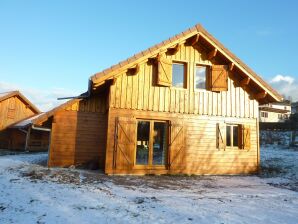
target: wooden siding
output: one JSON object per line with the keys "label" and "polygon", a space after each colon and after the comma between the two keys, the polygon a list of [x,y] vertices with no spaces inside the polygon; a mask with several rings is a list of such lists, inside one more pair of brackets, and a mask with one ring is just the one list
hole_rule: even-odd
{"label": "wooden siding", "polygon": [[212,65],[211,61],[205,59],[206,57],[205,53],[201,53],[197,50],[190,46],[181,45],[180,49],[175,55],[166,57],[174,61],[180,61],[186,63],[187,67],[187,89],[183,89],[168,87],[160,87],[156,85],[156,67],[149,62],[141,63],[139,72],[135,75],[127,75],[127,73],[120,74],[117,78],[115,84],[110,87],[110,107],[122,109],[135,109],[139,110],[191,114],[232,117],[245,118],[258,118],[258,102],[252,98],[243,88],[239,87],[235,81],[230,77],[234,76],[231,73],[228,79],[228,91],[214,92],[203,90],[195,90],[194,86],[195,64],[208,65]]}
{"label": "wooden siding", "polygon": [[[147,112],[134,110],[116,109],[110,109],[109,114],[109,120],[106,155],[106,163],[105,172],[108,174],[163,174],[170,173],[199,174],[230,174],[253,173],[258,170],[259,162],[259,153],[258,138],[257,119],[253,118],[233,118],[214,116],[205,116],[169,113],[163,112]],[[117,117],[123,117],[145,119],[157,119],[178,122],[183,125],[184,133],[184,138],[179,138],[184,142],[185,146],[183,150],[179,152],[179,156],[175,160],[170,169],[140,169],[136,167],[131,168],[125,166],[113,168],[113,155],[115,148],[115,129]],[[217,149],[216,144],[216,123],[233,123],[249,125],[251,132],[251,146],[250,150],[229,149],[221,150]],[[179,151],[172,148],[171,151]],[[176,143],[177,147],[180,145]]]}
{"label": "wooden siding", "polygon": [[16,96],[14,96],[0,102],[0,131],[4,129],[10,125],[29,117],[30,117],[36,114],[33,110],[28,107],[25,103]]}
{"label": "wooden siding", "polygon": [[30,138],[28,142],[28,146],[27,150],[32,152],[35,151],[47,151],[49,147],[49,141],[50,133],[46,131],[36,130],[32,130],[31,128],[30,134]]}
{"label": "wooden siding", "polygon": [[104,167],[106,138],[107,121],[106,102],[106,95],[99,94],[95,97],[88,98],[75,103],[56,113],[53,120],[51,137],[50,150],[48,165],[51,166],[61,166],[63,167],[73,165],[80,165],[92,162],[97,164],[102,168]]}

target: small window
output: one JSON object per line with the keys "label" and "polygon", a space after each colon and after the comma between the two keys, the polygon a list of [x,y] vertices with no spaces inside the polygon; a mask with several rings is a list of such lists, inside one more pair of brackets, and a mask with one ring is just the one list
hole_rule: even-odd
{"label": "small window", "polygon": [[238,147],[239,145],[238,141],[239,133],[239,128],[238,126],[240,125],[236,124],[237,125],[228,124],[226,127],[226,146],[229,147]]}
{"label": "small window", "polygon": [[206,80],[207,68],[206,66],[202,66],[198,65],[196,66],[195,75],[195,89],[206,89]]}
{"label": "small window", "polygon": [[268,113],[266,112],[261,112],[261,117],[268,118]]}
{"label": "small window", "polygon": [[182,88],[186,88],[186,67],[185,63],[173,63],[172,68],[172,86],[175,87]]}

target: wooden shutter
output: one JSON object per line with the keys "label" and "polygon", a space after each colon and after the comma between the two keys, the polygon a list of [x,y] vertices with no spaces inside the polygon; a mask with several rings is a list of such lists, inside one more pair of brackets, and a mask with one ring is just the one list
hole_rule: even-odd
{"label": "wooden shutter", "polygon": [[170,169],[174,170],[177,169],[181,169],[185,167],[186,166],[185,161],[185,147],[186,149],[185,142],[185,133],[184,126],[182,121],[171,121],[170,124],[170,134],[169,155],[169,160],[168,164]]}
{"label": "wooden shutter", "polygon": [[211,68],[211,70],[208,82],[209,84],[208,89],[212,91],[227,91],[228,89],[228,70],[226,65],[213,65]]}
{"label": "wooden shutter", "polygon": [[14,97],[13,97],[9,99],[9,104],[7,114],[7,118],[10,119],[14,119],[15,117],[15,113],[16,113],[15,109],[16,105],[16,101]]}
{"label": "wooden shutter", "polygon": [[251,143],[250,130],[250,126],[248,125],[239,125],[239,139],[240,147],[238,147],[242,149],[249,150],[251,147]]}
{"label": "wooden shutter", "polygon": [[217,123],[216,126],[216,145],[217,149],[221,150],[225,150],[226,146],[226,125],[223,123]]}
{"label": "wooden shutter", "polygon": [[131,169],[133,165],[133,155],[135,150],[136,126],[136,120],[135,118],[125,117],[118,117],[117,119],[115,141],[114,155],[113,160],[113,164],[114,168],[119,169]]}
{"label": "wooden shutter", "polygon": [[163,86],[171,86],[172,84],[172,62],[171,60],[164,57],[159,57],[158,60],[158,71],[157,84]]}

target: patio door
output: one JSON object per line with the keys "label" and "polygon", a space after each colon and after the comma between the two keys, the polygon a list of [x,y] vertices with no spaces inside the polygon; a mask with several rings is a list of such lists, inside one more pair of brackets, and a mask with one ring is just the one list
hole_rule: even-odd
{"label": "patio door", "polygon": [[136,142],[135,165],[137,166],[156,167],[167,166],[168,146],[168,121],[146,120],[137,120],[137,137]]}

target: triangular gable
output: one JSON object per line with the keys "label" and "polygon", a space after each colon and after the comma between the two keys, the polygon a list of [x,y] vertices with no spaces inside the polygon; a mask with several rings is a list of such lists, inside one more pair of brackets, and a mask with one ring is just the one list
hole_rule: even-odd
{"label": "triangular gable", "polygon": [[11,92],[0,93],[0,102],[10,98],[13,97],[17,96],[22,102],[30,108],[37,114],[41,113],[39,109],[31,102],[22,94],[18,91],[9,91]]}
{"label": "triangular gable", "polygon": [[262,90],[255,94],[255,99],[262,99],[267,97],[267,102],[282,101],[282,96],[276,91],[259,76],[243,62],[227,49],[217,40],[210,34],[199,24],[175,36],[133,56],[121,62],[90,77],[92,84],[93,89],[95,89],[103,84],[108,80],[112,80],[118,75],[122,72],[128,69],[138,66],[138,64],[143,62],[151,58],[157,57],[158,54],[168,51],[170,49],[175,49],[176,45],[183,44],[187,41],[193,42],[192,45],[194,46],[197,42],[204,41],[208,43],[214,49],[209,53],[214,55],[219,54],[224,57],[229,61],[229,65],[231,69],[236,68],[244,74],[245,78],[241,80],[243,84],[252,86],[253,85],[258,86]]}

